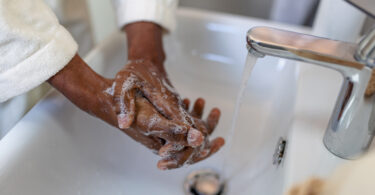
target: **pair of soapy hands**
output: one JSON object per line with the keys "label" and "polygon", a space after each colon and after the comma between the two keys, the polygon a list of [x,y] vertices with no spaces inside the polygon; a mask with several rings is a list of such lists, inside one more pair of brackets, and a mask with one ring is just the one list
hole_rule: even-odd
{"label": "pair of soapy hands", "polygon": [[220,110],[216,108],[212,109],[206,120],[202,120],[203,111],[205,103],[203,99],[198,99],[189,112],[190,101],[186,99],[182,100],[176,92],[167,76],[163,65],[165,57],[162,45],[162,30],[160,26],[147,22],[140,22],[127,25],[124,29],[128,39],[128,63],[117,74],[114,79],[104,78],[92,71],[78,55],[61,71],[48,81],[81,109],[117,127],[132,138],[155,152],[163,158],[157,164],[158,168],[163,170],[177,168],[187,164],[192,164],[200,161],[210,156],[219,150],[224,144],[224,139],[220,137],[211,141],[207,138],[213,131],[218,123],[220,116]]}
{"label": "pair of soapy hands", "polygon": [[201,120],[205,103],[203,99],[198,99],[189,113],[189,107],[190,101],[186,99],[182,101],[171,85],[167,77],[155,68],[151,62],[140,60],[141,61],[130,62],[118,73],[110,89],[110,95],[115,99],[116,111],[119,128],[133,138],[154,151],[163,158],[158,163],[158,168],[163,169],[168,169],[177,168],[186,163],[189,164],[195,163],[208,157],[217,151],[224,143],[223,138],[217,138],[210,142],[208,138],[215,128],[218,122],[220,115],[220,111],[216,108],[212,109],[206,121]]}

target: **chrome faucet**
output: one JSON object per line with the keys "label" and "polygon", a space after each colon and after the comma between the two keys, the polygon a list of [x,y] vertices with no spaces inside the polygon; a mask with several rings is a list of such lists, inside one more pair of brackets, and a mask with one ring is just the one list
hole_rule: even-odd
{"label": "chrome faucet", "polygon": [[307,62],[313,64],[319,65],[339,71],[344,78],[343,84],[323,139],[324,144],[328,150],[337,156],[346,159],[355,159],[365,152],[369,147],[373,139],[375,131],[375,115],[374,96],[370,95],[369,82],[372,76],[373,68],[375,64],[375,28],[366,35],[359,44],[343,42],[292,32],[265,27],[256,27],[249,30],[247,34],[247,47],[249,52],[259,57],[267,55]]}

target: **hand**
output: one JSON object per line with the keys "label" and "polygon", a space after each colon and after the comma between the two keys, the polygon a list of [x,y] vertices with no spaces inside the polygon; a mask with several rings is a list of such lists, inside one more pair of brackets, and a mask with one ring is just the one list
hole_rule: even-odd
{"label": "hand", "polygon": [[[194,126],[192,117],[183,109],[181,100],[168,78],[163,65],[165,57],[162,45],[162,28],[154,23],[144,22],[138,22],[127,25],[124,29],[128,39],[128,57],[129,61],[122,70],[118,72],[111,88],[113,92],[116,109],[117,118],[120,129],[126,129],[133,123],[135,114],[135,96],[137,92],[141,92],[162,115],[168,119],[181,122],[187,125]],[[188,140],[192,147],[202,144],[194,140],[203,140],[202,135],[199,130],[189,135],[195,135]]]}
{"label": "hand", "polygon": [[159,71],[152,62],[148,61],[139,60],[134,62],[130,62],[117,74],[112,86],[109,90],[112,92],[109,94],[114,96],[114,100],[118,124],[120,129],[125,130],[131,126],[135,119],[136,112],[143,112],[139,107],[136,111],[136,105],[135,100],[138,93],[144,96],[152,103],[151,105],[156,108],[156,112],[160,112],[161,115],[167,119],[186,126],[191,126],[194,128],[187,128],[189,135],[187,141],[191,146],[197,146],[201,145],[204,138],[202,133],[196,129],[192,124],[193,119],[183,108],[182,102],[167,78],[164,74]]}
{"label": "hand", "polygon": [[137,22],[135,23],[129,24],[124,27],[128,41],[128,57],[129,61],[121,71],[116,75],[114,89],[115,102],[117,107],[117,111],[119,127],[123,129],[129,127],[134,119],[134,103],[135,91],[141,91],[144,95],[157,109],[161,113],[167,118],[183,121],[187,124],[191,124],[191,118],[182,107],[182,102],[168,78],[163,65],[165,58],[165,56],[162,44],[162,28],[154,23],[146,22]]}
{"label": "hand", "polygon": [[[162,151],[170,150],[169,146],[173,145],[175,150],[181,150],[187,146],[191,146],[191,143],[187,142],[187,138],[195,135],[188,135],[191,133],[199,133],[198,130],[193,129],[192,130],[190,126],[180,122],[167,119],[157,111],[149,101],[138,92],[135,98],[135,104],[136,110],[135,119],[129,128],[123,129],[121,130],[123,131],[135,140],[141,143],[158,154]],[[203,141],[203,137],[198,137],[202,140],[199,140],[200,146]]]}
{"label": "hand", "polygon": [[[199,146],[203,149],[211,148],[211,146],[202,147],[203,139],[202,132],[209,132],[200,127],[199,131],[186,124],[180,122],[167,119],[155,109],[153,105],[138,91],[135,98],[135,108],[136,106],[135,120],[128,129],[120,129],[135,140],[141,143],[147,147],[161,154],[165,157],[167,153],[176,156],[177,163],[173,166],[169,164],[173,159],[163,159],[164,164],[159,162],[161,168],[176,168],[184,164],[191,155],[192,160],[187,162],[193,163],[198,161],[197,157],[191,154],[197,154],[198,148],[192,148]],[[83,110],[101,119],[114,126],[118,127],[115,101],[111,93],[113,93],[113,87],[114,80],[104,78],[92,71],[77,54],[66,67],[47,81],[62,93],[76,105]],[[217,123],[219,115],[214,114],[209,121],[213,121],[210,126],[214,128],[212,124]],[[217,147],[215,145],[210,153],[214,153]],[[202,112],[203,108],[201,110],[195,109],[197,113]],[[175,148],[170,148],[172,143]],[[165,165],[166,161],[169,165]]]}
{"label": "hand", "polygon": [[[203,160],[209,157],[218,151],[225,143],[224,139],[220,137],[215,139],[210,142],[208,139],[209,135],[211,135],[218,123],[220,116],[220,110],[217,108],[212,109],[206,121],[204,121],[200,118],[202,118],[205,102],[203,99],[199,98],[195,103],[191,112],[190,113],[194,118],[193,122],[197,125],[204,135],[205,137],[204,143],[198,147],[186,147],[182,149],[178,147],[173,143],[169,143],[165,145],[159,150],[159,155],[164,158],[158,162],[158,168],[163,170],[179,168],[185,164],[193,164]],[[190,102],[189,99],[184,99],[183,103],[185,111],[189,109]]]}
{"label": "hand", "polygon": [[182,121],[187,120],[186,124],[191,123],[191,119],[183,108],[182,106],[182,102],[167,77],[165,72],[161,71],[154,63],[148,60],[136,60],[132,61],[129,61],[124,68],[119,71],[116,76],[112,87],[116,108],[118,118],[119,128],[124,129],[129,127],[133,123],[135,112],[135,106],[134,102],[137,92],[141,92],[153,105],[159,112],[169,119],[174,119]]}
{"label": "hand", "polygon": [[[198,100],[195,105],[191,113],[187,113],[188,103],[185,99],[185,110],[182,101],[169,81],[163,65],[165,58],[164,51],[162,45],[162,28],[154,23],[146,22],[138,22],[127,25],[123,29],[126,33],[128,41],[128,58],[130,62],[124,69],[128,71],[121,71],[118,75],[125,75],[116,79],[120,83],[124,82],[123,78],[129,78],[130,72],[134,70],[133,75],[136,75],[134,80],[141,81],[142,84],[134,87],[141,90],[145,96],[162,115],[173,121],[178,121],[191,126],[197,129],[206,136],[211,134],[215,127],[220,116],[220,112],[217,108],[212,111],[206,122],[201,120],[204,106],[204,100]],[[221,137],[212,142],[208,142],[208,138],[205,137],[202,145],[190,145],[194,147],[185,147],[180,152],[180,147],[176,147],[176,143],[169,143],[159,150],[164,159],[158,163],[159,168],[165,169],[176,168],[186,163],[195,163],[209,156],[217,151],[225,142]],[[132,115],[122,114],[119,118],[120,127],[125,127],[131,123]],[[131,106],[131,100],[134,95],[132,93],[129,98],[125,101],[130,103],[121,104],[130,106],[123,106],[124,110],[118,109],[122,113],[132,113],[133,108]],[[122,99],[120,95],[115,95],[118,101]],[[188,136],[190,142],[196,138]],[[118,87],[117,94],[122,94]],[[188,135],[194,135],[193,133]]]}

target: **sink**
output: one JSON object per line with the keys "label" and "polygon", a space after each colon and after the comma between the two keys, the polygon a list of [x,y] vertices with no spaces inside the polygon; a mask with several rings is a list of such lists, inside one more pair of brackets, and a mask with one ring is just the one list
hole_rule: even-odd
{"label": "sink", "polygon": [[[226,147],[212,157],[197,164],[170,171],[161,171],[156,168],[157,156],[115,128],[79,110],[57,91],[53,90],[30,111],[0,142],[0,195],[93,194],[147,194],[162,195],[166,194],[183,195],[183,183],[187,175],[194,170],[207,168],[225,172],[227,179],[227,194],[280,194],[294,183],[312,176],[325,176],[340,163],[345,162],[326,151],[322,143],[322,136],[339,89],[340,75],[322,68],[308,65],[298,65],[294,62],[271,57],[266,57],[258,60],[246,89],[244,101],[241,107],[236,131],[231,147]],[[309,29],[250,18],[184,8],[178,11],[178,27],[176,32],[166,36],[164,41],[167,55],[166,68],[173,83],[181,95],[193,99],[204,97],[207,102],[207,110],[217,105],[222,111],[222,118],[213,136],[222,136],[226,138],[231,124],[235,101],[247,52],[245,38],[248,29],[255,26],[269,26],[307,33]],[[105,76],[112,77],[126,62],[126,37],[117,31],[94,49],[85,59],[93,69]],[[285,139],[287,144],[285,154],[280,164],[273,165],[273,156],[280,138]]]}
{"label": "sink", "polygon": [[327,176],[339,165],[345,162],[348,163],[354,162],[339,158],[328,151],[325,147],[322,140],[337,98],[343,81],[342,76],[337,71],[322,67],[303,63],[299,63],[299,76],[297,88],[297,94],[294,117],[294,121],[288,136],[290,142],[287,152],[285,162],[286,171],[284,187],[287,188],[298,182],[306,180],[310,177],[319,177],[323,178]]}

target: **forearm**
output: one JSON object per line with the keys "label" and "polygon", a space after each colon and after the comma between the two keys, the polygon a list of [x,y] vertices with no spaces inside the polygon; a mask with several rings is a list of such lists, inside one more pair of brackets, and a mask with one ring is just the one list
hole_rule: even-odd
{"label": "forearm", "polygon": [[163,31],[162,27],[154,23],[148,22],[137,22],[126,25],[123,29],[126,33],[127,38],[128,42],[128,60],[148,60],[152,62],[164,71],[164,67],[163,64],[165,59],[165,55],[163,47],[162,38]]}
{"label": "forearm", "polygon": [[78,53],[64,68],[55,75],[48,80],[48,82],[65,96],[73,103],[81,109],[100,118],[113,125],[117,125],[117,123],[113,116],[108,116],[103,113],[102,109],[104,108],[111,107],[109,100],[106,96],[104,90],[111,86],[111,80],[106,79],[99,75],[90,68],[81,58]]}

